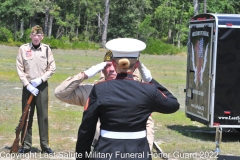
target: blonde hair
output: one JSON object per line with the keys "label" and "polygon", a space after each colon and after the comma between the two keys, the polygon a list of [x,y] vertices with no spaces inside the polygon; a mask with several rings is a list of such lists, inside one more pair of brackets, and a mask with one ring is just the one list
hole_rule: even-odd
{"label": "blonde hair", "polygon": [[117,64],[119,68],[119,70],[121,70],[123,72],[128,72],[126,71],[131,70],[135,69],[133,68],[136,63],[138,59],[136,58],[114,58],[114,59]]}
{"label": "blonde hair", "polygon": [[130,62],[127,58],[123,58],[119,60],[118,63],[119,67],[123,69],[128,69],[130,66]]}

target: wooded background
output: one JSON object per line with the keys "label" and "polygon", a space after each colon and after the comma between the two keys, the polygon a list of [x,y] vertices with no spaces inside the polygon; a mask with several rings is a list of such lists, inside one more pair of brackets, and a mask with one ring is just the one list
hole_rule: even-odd
{"label": "wooded background", "polygon": [[240,1],[232,0],[0,0],[1,4],[0,9],[0,42],[8,42],[17,41],[22,42],[28,40],[29,42],[29,34],[27,34],[32,26],[37,24],[43,27],[45,37],[52,39],[65,39],[71,42],[82,41],[87,41],[97,43],[103,47],[108,40],[118,37],[131,37],[140,39],[146,42],[151,38],[158,39],[166,43],[172,44],[180,48],[187,44],[188,28],[188,23],[190,18],[197,14],[204,13],[223,13],[238,14],[240,11]]}

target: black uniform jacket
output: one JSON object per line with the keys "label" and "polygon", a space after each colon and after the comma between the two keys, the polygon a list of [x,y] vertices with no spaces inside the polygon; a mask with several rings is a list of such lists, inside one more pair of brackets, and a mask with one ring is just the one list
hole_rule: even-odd
{"label": "black uniform jacket", "polygon": [[164,87],[154,80],[149,83],[142,83],[133,80],[132,74],[123,73],[117,75],[116,79],[99,83],[94,86],[89,97],[89,101],[84,111],[82,121],[78,133],[78,138],[76,146],[77,159],[127,159],[131,160],[136,159],[151,159],[151,155],[146,137],[138,139],[113,139],[100,136],[99,140],[94,149],[94,152],[89,153],[94,136],[97,122],[99,117],[101,124],[100,128],[104,130],[118,132],[134,132],[146,130],[146,123],[148,118],[152,112],[158,112],[167,114],[176,112],[179,108],[179,104],[176,98]]}

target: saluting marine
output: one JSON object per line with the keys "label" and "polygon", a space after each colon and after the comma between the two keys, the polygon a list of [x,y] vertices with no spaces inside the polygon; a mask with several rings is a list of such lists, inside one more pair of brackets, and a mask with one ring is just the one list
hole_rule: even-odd
{"label": "saluting marine", "polygon": [[[179,104],[176,98],[165,88],[153,79],[149,83],[145,83],[134,81],[132,73],[139,65],[142,66],[138,60],[139,52],[145,49],[146,45],[141,41],[129,38],[120,38],[118,39],[114,39],[106,43],[106,47],[113,52],[113,65],[117,73],[116,79],[105,81],[95,84],[89,97],[88,103],[86,103],[85,110],[83,114],[82,122],[79,128],[78,134],[78,138],[76,146],[76,159],[123,159],[127,160],[140,159],[147,160],[151,159],[151,154],[146,135],[146,123],[148,118],[152,112],[158,112],[167,114],[176,112],[179,108]],[[98,119],[100,119],[100,137],[93,151],[90,152],[91,143],[94,136]]]}
{"label": "saluting marine", "polygon": [[35,95],[31,103],[31,109],[26,135],[22,147],[19,151],[19,153],[26,153],[30,152],[32,144],[32,126],[35,107],[36,105],[39,130],[41,148],[43,153],[54,153],[49,147],[48,117],[48,84],[47,80],[54,74],[56,67],[54,58],[51,50],[49,46],[45,44],[40,43],[44,36],[42,29],[38,24],[32,28],[30,35],[32,42],[22,45],[19,49],[18,54],[16,60],[16,64],[18,75],[23,85],[22,96],[22,110],[24,110],[25,105],[26,107],[27,100],[30,94]]}
{"label": "saluting marine", "polygon": [[[86,106],[86,103],[94,84],[81,84],[83,83],[85,79],[89,79],[95,75],[99,72],[101,72],[101,78],[94,83],[98,83],[107,80],[115,79],[117,74],[111,62],[113,59],[112,53],[110,50],[106,52],[103,61],[105,61],[89,68],[88,70],[81,72],[75,76],[69,77],[65,80],[56,88],[54,93],[56,97],[57,98],[62,101],[71,104],[82,106]],[[150,149],[152,149],[154,138],[154,124],[153,120],[151,116],[150,115],[146,124],[147,130],[147,138],[149,143]],[[151,74],[149,70],[144,66],[140,68],[141,77],[142,76],[143,81],[150,81],[151,79]],[[96,129],[96,133],[94,137],[93,143],[93,147],[97,141],[99,137],[100,128],[99,127],[100,123],[98,123]],[[133,72],[133,76],[134,80],[139,81],[140,81],[140,77],[139,70],[137,69]]]}

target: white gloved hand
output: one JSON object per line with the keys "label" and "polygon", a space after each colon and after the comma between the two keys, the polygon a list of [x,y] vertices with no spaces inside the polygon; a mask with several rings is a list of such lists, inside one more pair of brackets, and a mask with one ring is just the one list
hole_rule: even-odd
{"label": "white gloved hand", "polygon": [[39,90],[31,85],[32,84],[28,84],[27,86],[27,90],[31,92],[34,96],[38,96],[37,95],[39,92]]}
{"label": "white gloved hand", "polygon": [[101,63],[100,63],[96,65],[89,68],[88,70],[84,71],[84,73],[89,77],[87,78],[91,78],[92,77],[100,71],[103,70],[107,63],[108,62],[103,62]]}
{"label": "white gloved hand", "polygon": [[140,63],[139,68],[142,78],[143,81],[146,82],[150,82],[152,80],[152,76],[150,70],[147,69],[143,64],[144,63],[138,62]]}
{"label": "white gloved hand", "polygon": [[41,78],[37,78],[30,81],[30,83],[31,83],[33,87],[37,87],[38,86],[42,83],[42,79]]}

